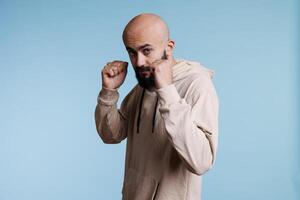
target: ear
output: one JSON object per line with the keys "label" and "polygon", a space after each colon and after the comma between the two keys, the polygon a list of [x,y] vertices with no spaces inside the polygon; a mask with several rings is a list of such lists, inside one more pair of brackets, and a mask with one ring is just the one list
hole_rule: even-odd
{"label": "ear", "polygon": [[167,45],[166,49],[166,53],[168,56],[172,56],[173,54],[173,50],[175,46],[175,41],[171,39],[169,39]]}

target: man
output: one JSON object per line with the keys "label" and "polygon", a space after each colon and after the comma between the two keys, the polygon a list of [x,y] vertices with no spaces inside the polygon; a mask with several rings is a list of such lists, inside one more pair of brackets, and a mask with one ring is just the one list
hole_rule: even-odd
{"label": "man", "polygon": [[126,151],[125,172],[122,192],[124,200],[199,200],[201,196],[201,183],[202,175],[213,166],[215,160],[218,141],[218,98],[211,80],[212,72],[196,62],[176,59],[173,57],[174,41],[170,39],[167,25],[160,17],[154,14],[145,13],[134,17],[126,26],[123,32],[123,40],[136,74],[138,83],[129,93],[122,102],[120,109],[117,108],[118,90],[126,78],[128,62],[119,61],[108,62],[102,71],[102,88],[98,97],[98,102],[95,112],[95,120],[98,133],[104,142],[110,144],[119,143],[126,138],[127,142]]}

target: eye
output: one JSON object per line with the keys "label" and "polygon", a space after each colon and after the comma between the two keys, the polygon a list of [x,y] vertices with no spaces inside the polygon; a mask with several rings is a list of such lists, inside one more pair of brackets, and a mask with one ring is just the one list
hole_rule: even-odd
{"label": "eye", "polygon": [[129,56],[135,56],[136,54],[136,53],[130,50],[128,52]]}
{"label": "eye", "polygon": [[148,48],[144,48],[146,49],[143,49],[143,54],[145,55],[149,55],[151,53],[152,49]]}

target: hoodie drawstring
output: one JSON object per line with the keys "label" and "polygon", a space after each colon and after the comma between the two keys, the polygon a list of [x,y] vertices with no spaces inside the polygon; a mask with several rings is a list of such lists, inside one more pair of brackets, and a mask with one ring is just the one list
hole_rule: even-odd
{"label": "hoodie drawstring", "polygon": [[[145,90],[143,87],[142,95],[140,100],[139,109],[138,117],[137,126],[137,133],[139,133],[140,120],[142,107],[144,97],[145,91]],[[154,132],[155,122],[156,117],[156,113],[158,102],[158,98],[156,98],[156,101],[154,109],[154,113],[152,119],[152,133]]]}
{"label": "hoodie drawstring", "polygon": [[139,133],[140,118],[142,105],[144,97],[145,89],[143,89],[142,94],[140,101],[139,108],[138,118],[137,125],[137,133]]}
{"label": "hoodie drawstring", "polygon": [[154,109],[154,112],[152,120],[152,134],[154,131],[155,123],[156,113],[158,101],[158,97],[157,96],[156,101]]}

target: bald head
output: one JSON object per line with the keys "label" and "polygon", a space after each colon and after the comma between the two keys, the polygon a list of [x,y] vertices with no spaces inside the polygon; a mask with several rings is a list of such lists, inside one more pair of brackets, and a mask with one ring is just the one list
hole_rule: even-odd
{"label": "bald head", "polygon": [[147,40],[149,41],[156,40],[156,42],[166,43],[168,41],[169,37],[169,30],[167,25],[161,17],[155,14],[149,13],[143,13],[132,18],[126,26],[123,32],[123,41],[127,43],[132,43],[134,39],[135,40]]}
{"label": "bald head", "polygon": [[[154,78],[153,70],[149,67],[156,61],[163,59],[169,59],[173,63],[175,63],[173,56],[174,41],[169,38],[169,32],[168,27],[161,17],[155,14],[147,13],[138,15],[130,20],[126,26],[123,32],[123,41],[129,56],[131,63],[135,70],[136,74],[138,80],[140,85],[145,88],[154,88]],[[140,74],[140,70],[144,72]],[[146,73],[145,70],[149,70]]]}

